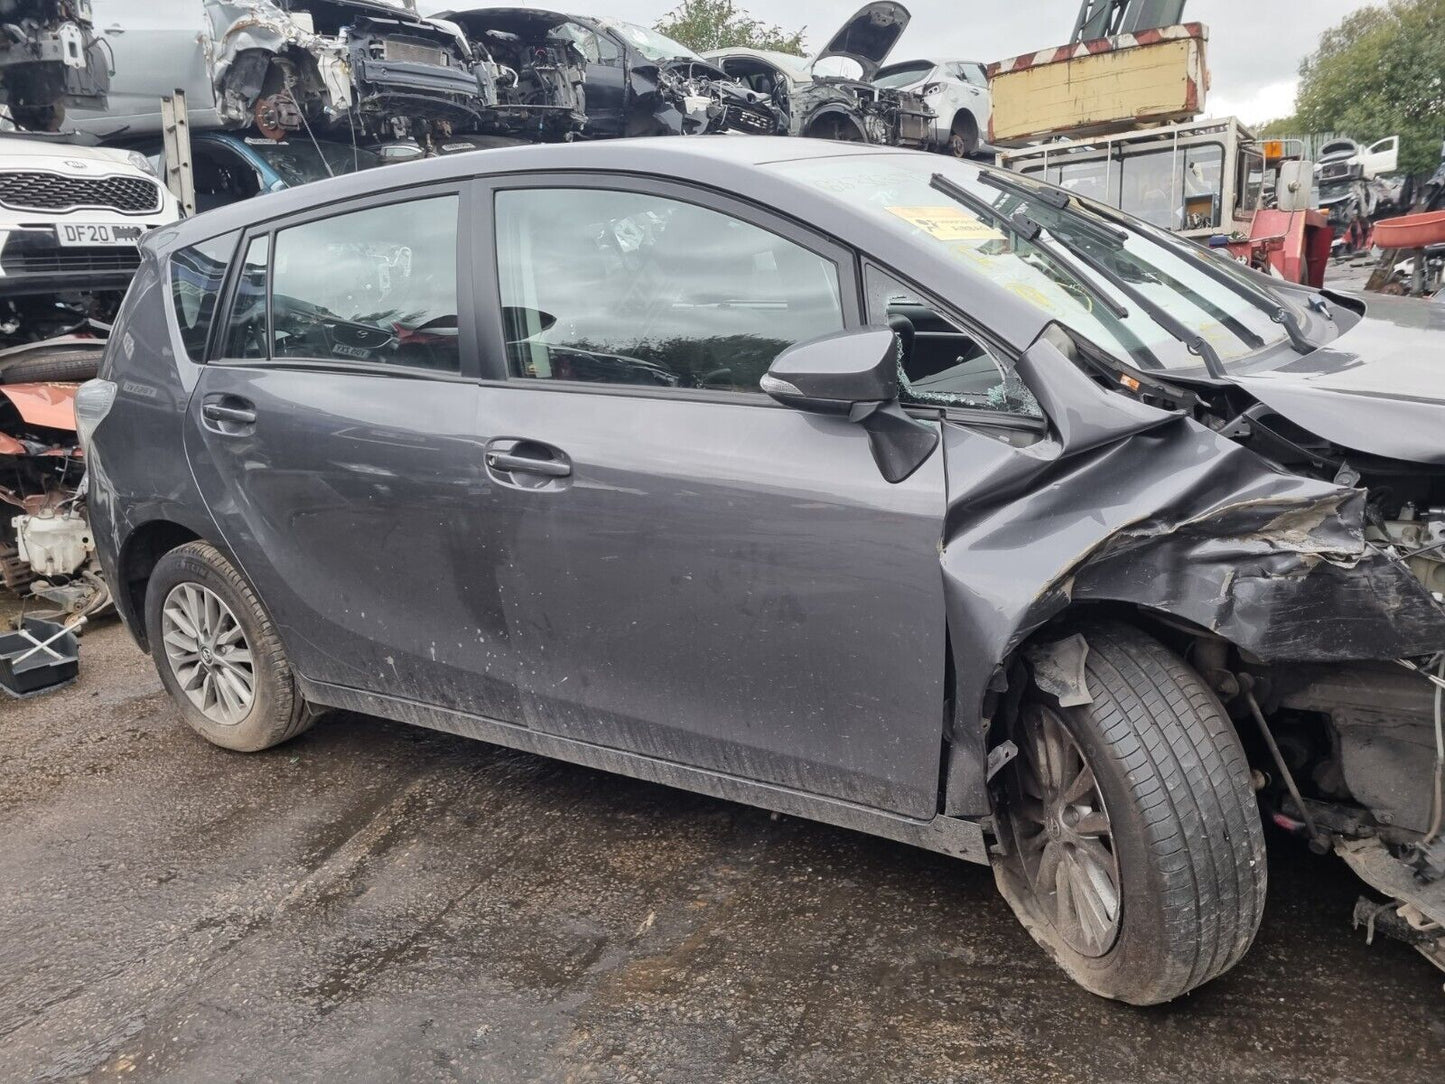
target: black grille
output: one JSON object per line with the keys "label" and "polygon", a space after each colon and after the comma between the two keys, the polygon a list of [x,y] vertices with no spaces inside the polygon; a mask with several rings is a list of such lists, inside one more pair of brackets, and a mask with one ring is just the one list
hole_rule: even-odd
{"label": "black grille", "polygon": [[130,213],[154,211],[160,206],[160,189],[156,182],[141,178],[121,176],[93,178],[68,176],[49,172],[28,171],[24,172],[0,172],[0,204],[13,209],[28,210],[60,211],[85,207],[105,208]]}
{"label": "black grille", "polygon": [[10,235],[0,253],[0,266],[7,275],[14,275],[82,272],[86,273],[133,272],[139,267],[139,251],[133,247],[99,248],[70,248],[58,246],[52,235],[17,231]]}

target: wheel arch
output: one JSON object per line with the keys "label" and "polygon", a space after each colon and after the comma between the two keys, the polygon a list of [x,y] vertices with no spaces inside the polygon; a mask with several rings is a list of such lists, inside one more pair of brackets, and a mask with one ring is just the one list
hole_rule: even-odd
{"label": "wheel arch", "polygon": [[[980,668],[955,652],[955,645],[967,642],[949,620],[948,694],[953,724],[941,774],[941,810],[951,816],[993,816],[994,798],[987,774],[987,756],[1006,738],[1026,687],[1028,656],[1040,648],[1064,640],[1092,624],[1111,622],[1129,625],[1161,642],[1199,672],[1206,684],[1214,687],[1210,672],[1224,662],[1255,657],[1247,644],[1239,643],[1160,606],[1113,598],[1065,602],[1037,621],[1022,623],[1004,651],[987,666],[988,679],[970,691],[968,680],[959,676]],[[1204,658],[1200,645],[1211,645],[1213,653]],[[971,691],[981,698],[975,703]]]}
{"label": "wheel arch", "polygon": [[972,126],[974,136],[982,136],[982,130],[974,113],[971,108],[965,106],[956,110],[950,124],[949,132],[955,134],[966,134],[968,125]]}
{"label": "wheel arch", "polygon": [[848,124],[857,133],[859,142],[869,142],[866,127],[854,112],[841,103],[833,102],[824,105],[812,113],[801,128],[801,136],[805,138],[829,138],[815,134],[816,127],[821,123],[827,122]]}
{"label": "wheel arch", "polygon": [[147,592],[151,576],[158,562],[169,552],[190,542],[205,541],[220,548],[219,543],[186,525],[171,519],[158,518],[142,523],[130,531],[121,547],[117,560],[116,579],[113,594],[126,624],[143,650],[150,650],[144,617]]}

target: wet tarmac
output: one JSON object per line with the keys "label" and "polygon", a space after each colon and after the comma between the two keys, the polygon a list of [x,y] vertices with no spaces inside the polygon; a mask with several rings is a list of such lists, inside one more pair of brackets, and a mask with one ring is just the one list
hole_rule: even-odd
{"label": "wet tarmac", "polygon": [[1272,839],[1271,902],[1254,951],[1228,976],[1172,1006],[1143,1011],[1100,1001],[1067,983],[1014,922],[985,870],[864,836],[367,718],[335,716],[286,747],[248,758],[210,748],[179,723],[148,664],[115,624],[87,634],[78,686],[25,704],[0,700],[0,1080],[300,1080],[995,1082],[1022,1081],[1437,1082],[1445,1078],[1445,1000],[1439,972],[1405,947],[1365,943],[1348,925],[1357,889],[1342,866]]}

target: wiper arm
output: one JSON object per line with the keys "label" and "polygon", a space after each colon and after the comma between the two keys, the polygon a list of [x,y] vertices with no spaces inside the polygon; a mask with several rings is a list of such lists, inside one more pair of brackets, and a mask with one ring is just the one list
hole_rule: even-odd
{"label": "wiper arm", "polygon": [[1297,315],[1285,305],[1281,304],[1276,310],[1269,314],[1273,322],[1280,324],[1284,327],[1294,349],[1301,354],[1311,353],[1316,347],[1305,337]]}
{"label": "wiper arm", "polygon": [[1199,250],[1190,242],[1184,242],[1166,231],[1146,231],[1120,212],[1091,204],[1087,209],[1091,213],[1132,230],[1137,234],[1174,251],[1197,266],[1205,275],[1243,299],[1248,301],[1272,320],[1284,327],[1294,349],[1300,353],[1310,353],[1315,347],[1305,337],[1297,317],[1271,294],[1240,281],[1227,271],[1215,265],[1208,253]]}
{"label": "wiper arm", "polygon": [[[1082,249],[1075,249],[1072,254],[1094,273],[1136,304],[1153,320],[1190,352],[1201,358],[1210,376],[1216,379],[1224,379],[1226,374],[1218,353],[1202,334],[1189,328],[1112,269]],[[1038,230],[1043,228],[1031,222]]]}
{"label": "wiper arm", "polygon": [[998,173],[984,168],[978,168],[978,175],[981,183],[1024,198],[1037,200],[1057,210],[1067,209],[1071,201],[1071,197],[1065,193],[1054,189],[1037,187],[1017,180],[1011,175]]}
{"label": "wiper arm", "polygon": [[[930,183],[932,188],[947,195],[976,213],[1007,225],[1044,252],[1077,280],[1088,287],[1087,276],[1081,275],[1071,259],[1053,246],[1038,241],[1041,226],[1021,215],[1010,215],[971,193],[940,173],[935,173]],[[1128,309],[1106,293],[1095,288],[1089,289],[1096,299],[1118,318],[1123,319],[1128,316]]]}

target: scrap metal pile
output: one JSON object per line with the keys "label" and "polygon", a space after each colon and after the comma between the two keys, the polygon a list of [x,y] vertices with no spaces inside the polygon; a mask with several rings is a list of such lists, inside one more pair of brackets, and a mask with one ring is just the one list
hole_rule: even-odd
{"label": "scrap metal pile", "polygon": [[95,564],[93,543],[83,507],[82,483],[84,467],[75,425],[73,384],[36,383],[0,385],[0,510],[0,585],[37,604],[30,616],[86,615],[104,608],[110,596]]}

